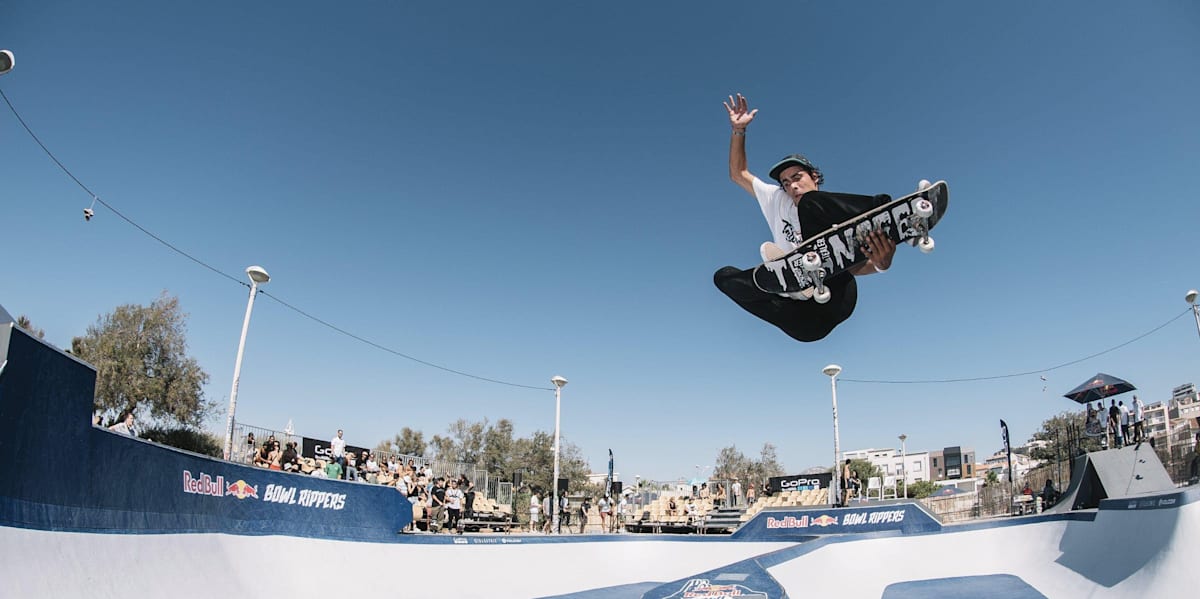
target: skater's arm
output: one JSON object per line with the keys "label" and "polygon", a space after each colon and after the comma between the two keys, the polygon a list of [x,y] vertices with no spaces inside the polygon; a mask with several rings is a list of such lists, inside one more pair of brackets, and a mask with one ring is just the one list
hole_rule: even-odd
{"label": "skater's arm", "polygon": [[748,169],[748,162],[746,156],[745,141],[746,129],[755,116],[757,109],[749,110],[746,98],[738,93],[736,99],[731,96],[725,104],[732,129],[731,134],[729,158],[729,172],[731,180],[754,197],[753,182],[754,178]]}
{"label": "skater's arm", "polygon": [[883,231],[876,229],[867,238],[867,250],[869,257],[868,261],[850,270],[851,273],[857,276],[879,273],[888,270],[892,263],[896,248],[895,243]]}

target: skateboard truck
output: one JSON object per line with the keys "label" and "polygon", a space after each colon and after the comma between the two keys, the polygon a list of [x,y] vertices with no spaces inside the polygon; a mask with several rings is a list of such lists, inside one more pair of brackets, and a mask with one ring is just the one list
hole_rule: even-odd
{"label": "skateboard truck", "polygon": [[934,207],[932,202],[923,196],[913,201],[914,217],[913,226],[920,237],[916,244],[918,248],[924,253],[929,253],[933,251],[935,246],[934,240],[929,234],[928,219],[934,214]]}
{"label": "skateboard truck", "polygon": [[820,255],[816,252],[811,251],[804,254],[802,258],[801,265],[806,274],[812,279],[815,285],[813,299],[818,303],[823,304],[828,302],[831,298],[831,294],[828,288],[824,284],[825,273],[822,267],[822,261]]}

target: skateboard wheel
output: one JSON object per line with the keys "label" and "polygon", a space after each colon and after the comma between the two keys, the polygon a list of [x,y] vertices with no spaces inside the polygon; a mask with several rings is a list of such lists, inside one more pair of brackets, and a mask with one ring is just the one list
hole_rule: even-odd
{"label": "skateboard wheel", "polygon": [[810,272],[814,272],[821,269],[821,260],[819,255],[815,252],[808,252],[804,254],[801,262],[803,270]]}
{"label": "skateboard wheel", "polygon": [[914,203],[914,211],[917,216],[923,218],[928,218],[934,214],[933,204],[928,200],[923,198]]}
{"label": "skateboard wheel", "polygon": [[813,296],[813,298],[817,303],[822,304],[827,303],[831,298],[831,291],[827,288],[817,289]]}
{"label": "skateboard wheel", "polygon": [[929,253],[933,251],[935,246],[933,238],[926,236],[918,241],[917,248],[924,253]]}

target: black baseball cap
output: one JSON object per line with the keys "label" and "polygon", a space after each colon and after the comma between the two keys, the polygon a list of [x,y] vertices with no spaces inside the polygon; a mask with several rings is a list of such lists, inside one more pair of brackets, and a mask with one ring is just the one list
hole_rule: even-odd
{"label": "black baseball cap", "polygon": [[811,161],[801,154],[793,154],[783,158],[772,167],[769,173],[770,178],[775,180],[782,185],[780,178],[780,173],[785,169],[791,166],[798,166],[809,172],[819,185],[824,183],[824,178],[822,172]]}

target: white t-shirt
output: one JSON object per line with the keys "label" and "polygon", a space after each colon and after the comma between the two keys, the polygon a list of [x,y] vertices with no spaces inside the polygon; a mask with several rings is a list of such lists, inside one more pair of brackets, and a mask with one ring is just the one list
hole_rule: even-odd
{"label": "white t-shirt", "polygon": [[1133,401],[1134,409],[1134,422],[1142,422],[1144,419],[1144,405],[1139,398]]}
{"label": "white t-shirt", "polygon": [[464,494],[460,489],[452,487],[446,491],[445,496],[448,509],[454,509],[456,510],[461,509],[461,503],[464,498]]}
{"label": "white t-shirt", "polygon": [[772,234],[773,242],[783,250],[790,251],[802,242],[803,238],[796,207],[791,198],[781,187],[773,183],[767,183],[754,176],[753,181],[754,191],[764,217],[767,222]]}
{"label": "white t-shirt", "polygon": [[1121,414],[1120,422],[1122,426],[1130,425],[1130,411],[1127,406],[1121,405],[1119,408]]}
{"label": "white t-shirt", "polygon": [[345,452],[346,443],[342,437],[334,437],[330,443],[330,450],[333,457],[342,457]]}
{"label": "white t-shirt", "polygon": [[536,494],[532,494],[530,500],[529,510],[531,514],[535,514],[539,513],[540,509],[540,498]]}

